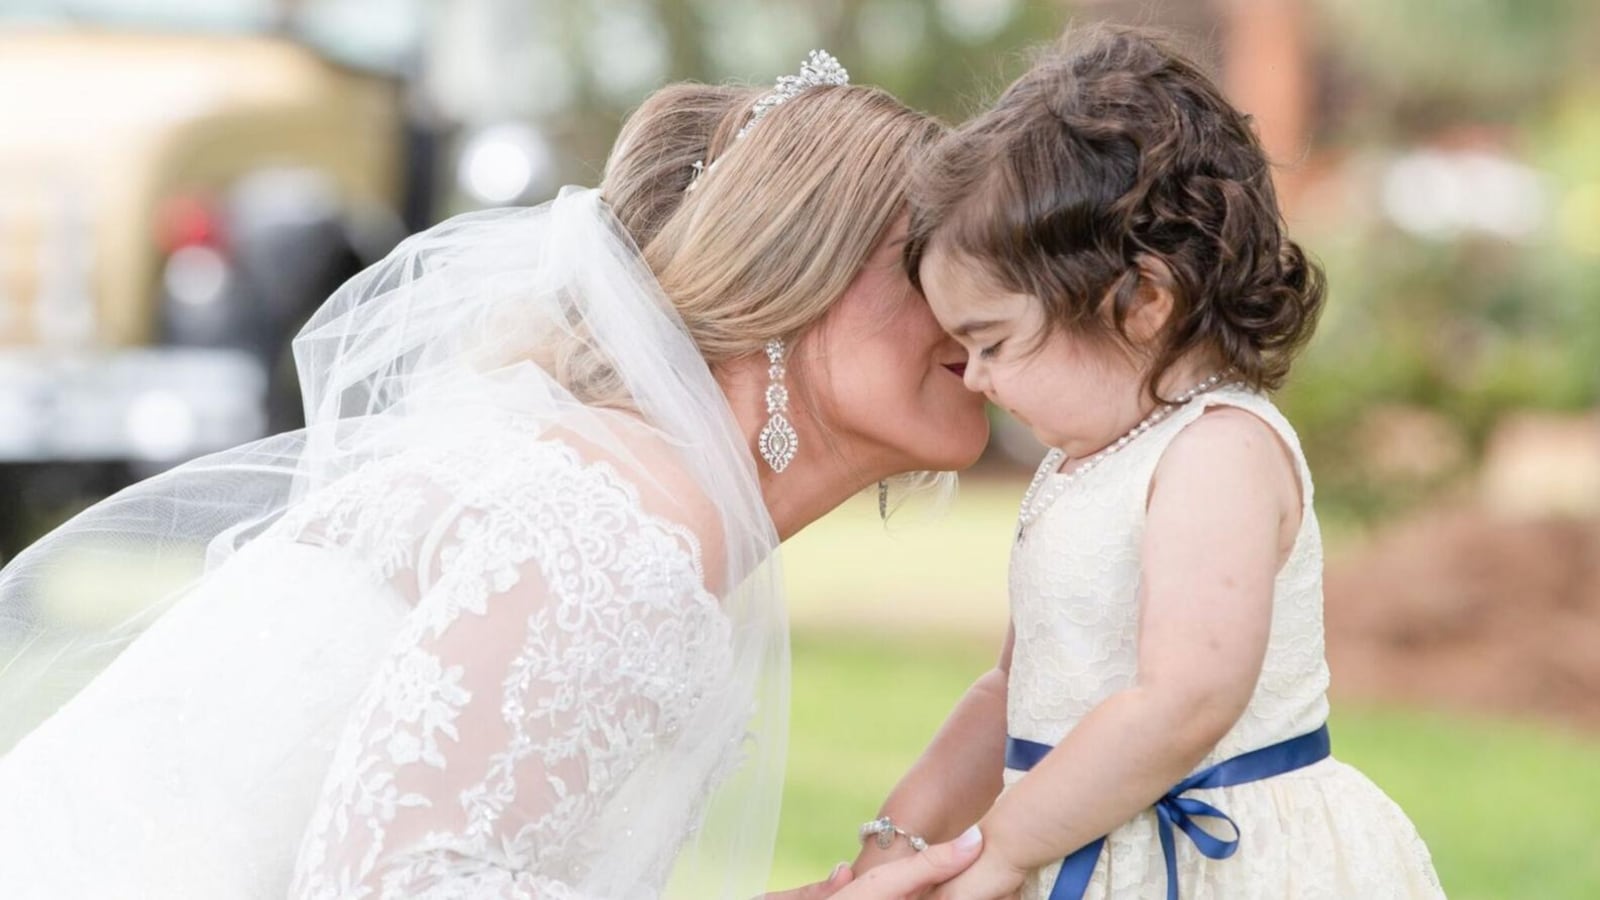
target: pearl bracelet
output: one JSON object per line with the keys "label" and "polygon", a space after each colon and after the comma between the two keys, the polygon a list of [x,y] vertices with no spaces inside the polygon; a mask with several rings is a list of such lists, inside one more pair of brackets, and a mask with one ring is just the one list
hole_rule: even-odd
{"label": "pearl bracelet", "polygon": [[859,839],[863,842],[875,835],[877,846],[881,849],[889,849],[897,835],[905,837],[914,851],[921,852],[927,849],[928,843],[923,837],[913,834],[894,824],[889,816],[885,815],[877,819],[864,823],[860,828]]}

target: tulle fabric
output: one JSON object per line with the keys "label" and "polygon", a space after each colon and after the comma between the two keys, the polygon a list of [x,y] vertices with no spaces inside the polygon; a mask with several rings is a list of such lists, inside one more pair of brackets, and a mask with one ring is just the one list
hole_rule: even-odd
{"label": "tulle fabric", "polygon": [[[711,373],[635,249],[596,191],[568,188],[551,204],[460,216],[404,242],[386,259],[339,289],[294,340],[308,427],[197,460],[133,486],[84,512],[25,551],[0,573],[0,754],[37,733],[50,718],[94,707],[80,698],[117,687],[95,679],[168,615],[190,623],[167,631],[188,648],[226,635],[240,620],[222,616],[204,627],[205,606],[240,593],[218,588],[236,578],[254,544],[284,538],[285,522],[306,526],[288,537],[297,547],[323,523],[296,516],[366,473],[421,458],[439,465],[429,501],[411,512],[414,534],[457,528],[464,510],[493,507],[503,518],[517,511],[497,498],[508,486],[553,483],[562,473],[604,474],[643,520],[680,535],[705,569],[697,573],[726,623],[719,689],[696,696],[690,716],[650,759],[650,801],[607,810],[607,821],[622,823],[614,840],[589,846],[584,883],[596,896],[651,896],[651,886],[621,880],[651,853],[671,853],[673,892],[697,898],[757,895],[764,887],[777,815],[787,717],[787,631],[776,555],[777,538],[760,495],[753,458]],[[276,652],[304,655],[329,629],[398,628],[387,612],[355,607],[375,601],[371,592],[330,590],[329,560],[259,559],[249,596],[257,606],[278,596],[290,622],[321,623]],[[487,534],[440,559],[425,552],[389,568],[406,574],[390,586],[404,604],[426,603],[429,566],[461,565],[461,553],[495,551]],[[289,724],[318,706],[265,702],[270,685],[205,686],[226,701],[257,706]],[[197,676],[194,653],[145,654],[138,677],[153,685]],[[0,755],[14,786],[75,778],[74,773]],[[0,860],[38,851],[72,860],[72,847],[32,847],[25,828],[1,829]],[[512,583],[555,596],[557,580],[488,573],[490,598]],[[216,717],[193,727],[208,740],[251,740],[244,724],[237,731],[216,728]],[[94,722],[52,723],[56,741],[95,737]],[[560,447],[570,460],[519,452],[524,446]],[[199,754],[185,763],[198,768],[222,763]],[[305,609],[305,603],[351,604],[351,609]]]}

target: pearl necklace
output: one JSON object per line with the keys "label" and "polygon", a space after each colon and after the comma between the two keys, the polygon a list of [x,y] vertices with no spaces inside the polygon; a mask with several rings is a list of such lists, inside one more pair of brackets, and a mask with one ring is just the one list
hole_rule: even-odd
{"label": "pearl necklace", "polygon": [[1052,448],[1041,463],[1022,499],[1020,506],[1016,541],[1021,544],[1028,528],[1061,497],[1072,483],[1098,466],[1107,458],[1123,448],[1199,395],[1218,387],[1227,372],[1218,372],[1177,397],[1174,401],[1160,405],[1143,420],[1104,449],[1090,457],[1077,468],[1056,480],[1047,493],[1040,493],[1051,473],[1057,472],[1067,460],[1066,452]]}

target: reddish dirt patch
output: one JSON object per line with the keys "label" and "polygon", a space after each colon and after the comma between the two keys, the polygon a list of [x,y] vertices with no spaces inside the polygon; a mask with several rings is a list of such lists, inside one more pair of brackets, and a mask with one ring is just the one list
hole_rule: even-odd
{"label": "reddish dirt patch", "polygon": [[1600,729],[1600,520],[1511,520],[1468,509],[1433,512],[1382,531],[1369,545],[1330,564],[1325,583],[1329,657],[1336,694],[1345,697],[1400,701],[1553,720],[1587,729]]}

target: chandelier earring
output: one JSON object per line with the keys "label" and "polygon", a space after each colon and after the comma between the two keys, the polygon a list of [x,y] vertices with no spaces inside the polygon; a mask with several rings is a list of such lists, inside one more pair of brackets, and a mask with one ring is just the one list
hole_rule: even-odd
{"label": "chandelier earring", "polygon": [[769,363],[769,384],[766,390],[766,405],[769,418],[759,435],[759,453],[775,473],[782,473],[795,458],[798,446],[798,437],[786,415],[788,408],[788,392],[785,382],[786,373],[785,358],[787,348],[783,339],[772,339],[767,342],[765,350]]}

